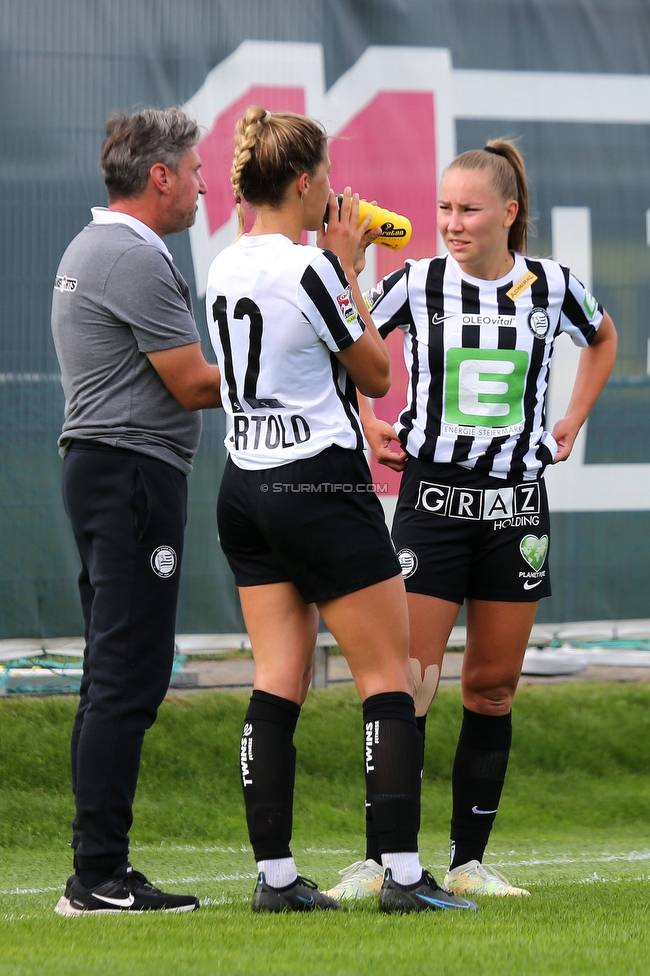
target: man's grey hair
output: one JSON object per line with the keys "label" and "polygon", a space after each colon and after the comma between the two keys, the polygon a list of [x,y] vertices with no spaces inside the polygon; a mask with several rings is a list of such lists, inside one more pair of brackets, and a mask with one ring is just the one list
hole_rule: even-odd
{"label": "man's grey hair", "polygon": [[146,109],[129,115],[117,113],[110,116],[106,124],[106,135],[101,151],[100,164],[110,201],[137,196],[145,190],[151,168],[155,163],[163,163],[176,172],[183,154],[198,143],[201,134],[197,122],[176,107],[164,110]]}

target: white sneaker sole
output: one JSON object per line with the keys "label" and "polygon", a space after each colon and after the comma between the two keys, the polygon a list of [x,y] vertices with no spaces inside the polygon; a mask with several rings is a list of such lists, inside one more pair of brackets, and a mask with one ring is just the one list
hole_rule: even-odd
{"label": "white sneaker sole", "polygon": [[95,909],[92,910],[75,908],[70,902],[68,898],[64,895],[59,900],[53,911],[59,915],[67,917],[80,916],[89,916],[113,914],[124,914],[128,915],[158,913],[179,913],[197,910],[195,906],[191,905],[172,908],[152,909],[139,909],[141,910],[115,908]]}
{"label": "white sneaker sole", "polygon": [[512,887],[508,890],[486,891],[482,891],[470,888],[464,889],[454,887],[453,883],[449,883],[445,880],[442,886],[449,892],[459,897],[471,898],[478,897],[500,898],[517,897],[530,897],[531,893],[528,890]]}

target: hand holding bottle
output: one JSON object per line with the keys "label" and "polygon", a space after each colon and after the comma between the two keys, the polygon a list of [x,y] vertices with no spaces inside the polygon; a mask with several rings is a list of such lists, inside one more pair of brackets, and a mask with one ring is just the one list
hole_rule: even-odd
{"label": "hand holding bottle", "polygon": [[[365,200],[359,200],[359,226],[366,216],[370,213],[370,221],[368,225],[368,230],[380,229],[382,233],[371,241],[396,250],[402,248],[409,242],[412,232],[411,222],[404,216],[378,206],[375,202],[371,203]],[[343,195],[336,196],[340,210],[343,199]],[[329,221],[329,206],[324,217],[324,224]]]}

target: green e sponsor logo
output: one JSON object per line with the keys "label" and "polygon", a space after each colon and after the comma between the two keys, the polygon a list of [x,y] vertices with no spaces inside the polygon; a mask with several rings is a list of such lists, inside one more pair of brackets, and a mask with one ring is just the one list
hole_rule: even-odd
{"label": "green e sponsor logo", "polygon": [[520,424],[523,420],[523,399],[529,354],[523,350],[452,348],[446,352],[445,422],[452,424],[480,427],[502,428]]}
{"label": "green e sponsor logo", "polygon": [[585,293],[583,301],[583,306],[589,318],[593,318],[597,309],[597,302],[595,298],[585,289]]}

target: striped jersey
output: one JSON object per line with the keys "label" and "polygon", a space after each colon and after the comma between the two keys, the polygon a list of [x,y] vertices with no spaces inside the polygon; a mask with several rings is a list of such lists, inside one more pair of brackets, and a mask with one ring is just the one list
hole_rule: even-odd
{"label": "striped jersey", "polygon": [[247,470],[273,467],[315,455],[335,444],[351,450],[364,447],[355,389],[335,353],[345,349],[362,336],[365,326],[358,314],[347,280],[336,255],[316,247],[295,244],[282,234],[244,236],[217,256],[209,269],[206,299],[209,332],[222,376],[222,404],[230,419],[225,445],[236,465]]}
{"label": "striped jersey", "polygon": [[506,277],[496,280],[477,279],[465,273],[450,255],[406,263],[405,267],[389,275],[364,297],[383,337],[396,328],[403,329],[405,362],[410,375],[407,403],[395,427],[408,454],[436,463],[453,463],[513,482],[538,479],[558,449],[550,432],[544,429],[545,398],[554,343],[560,332],[567,332],[579,347],[591,343],[603,319],[603,309],[569,270],[551,259],[533,259],[514,253],[515,265]]}

